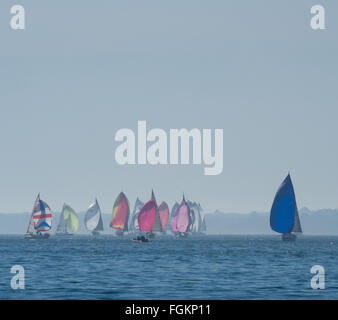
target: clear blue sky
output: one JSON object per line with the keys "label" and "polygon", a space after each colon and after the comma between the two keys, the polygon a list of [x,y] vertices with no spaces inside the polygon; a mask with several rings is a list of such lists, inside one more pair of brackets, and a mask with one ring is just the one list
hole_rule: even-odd
{"label": "clear blue sky", "polygon": [[[31,211],[37,192],[58,212],[65,200],[78,211],[86,209],[90,202],[97,196],[104,212],[110,212],[117,194],[123,189],[133,205],[137,195],[143,200],[147,200],[153,187],[158,200],[167,200],[170,206],[184,191],[188,198],[200,201],[207,212],[216,210],[244,212],[269,210],[278,186],[290,170],[299,207],[306,206],[312,209],[338,207],[338,89],[338,1],[286,0],[282,1],[200,0],[84,1],[2,0],[0,4],[0,104],[1,112],[0,135],[0,212]],[[147,120],[148,127],[173,128],[224,128],[224,170],[220,176],[204,176],[202,167],[194,166],[123,166],[118,166],[113,158],[115,149],[114,134],[120,128],[136,128],[137,120]],[[10,7],[15,3],[26,6],[26,31],[14,31],[9,28]],[[325,5],[327,30],[313,31],[310,27],[310,6],[321,3]]]}

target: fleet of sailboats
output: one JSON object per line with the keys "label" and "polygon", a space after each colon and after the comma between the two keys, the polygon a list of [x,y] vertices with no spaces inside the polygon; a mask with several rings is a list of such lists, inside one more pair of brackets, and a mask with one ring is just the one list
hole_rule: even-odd
{"label": "fleet of sailboats", "polygon": [[[139,241],[144,242],[150,238],[155,237],[155,234],[164,234],[171,231],[176,237],[183,238],[192,235],[204,234],[207,230],[205,216],[200,203],[188,200],[183,196],[181,203],[175,202],[171,210],[166,202],[162,200],[158,206],[153,189],[152,189],[151,199],[144,203],[138,198],[136,199],[132,214],[130,216],[130,209],[129,200],[123,192],[119,194],[114,203],[110,227],[115,230],[115,235],[120,236],[127,232],[140,235],[134,241]],[[297,233],[302,233],[302,229],[299,216],[294,189],[289,173],[277,191],[270,212],[270,226],[273,231],[281,234],[284,241],[295,241]],[[49,237],[52,226],[52,222],[53,214],[48,204],[40,199],[40,194],[38,194],[33,207],[25,237],[29,239],[44,239]],[[72,207],[64,202],[57,228],[56,235],[61,236],[69,236],[79,231],[79,220],[78,216]],[[90,206],[85,213],[84,222],[85,228],[95,236],[99,235],[104,230],[101,210],[97,198]]]}

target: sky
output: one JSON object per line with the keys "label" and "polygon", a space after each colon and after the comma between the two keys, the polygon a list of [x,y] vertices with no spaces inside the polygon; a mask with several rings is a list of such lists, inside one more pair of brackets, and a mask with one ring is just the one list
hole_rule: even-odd
{"label": "sky", "polygon": [[[176,199],[180,201],[183,191],[188,199],[199,201],[207,213],[218,209],[225,212],[269,211],[277,188],[289,171],[293,180],[298,206],[314,209],[338,207],[338,125],[338,41],[338,3],[334,0],[263,1],[225,0],[144,1],[118,0],[80,1],[2,0],[0,4],[0,195],[0,213],[31,211],[37,192],[56,211],[60,211],[64,202],[81,212],[97,197],[104,212],[111,212],[116,196],[123,190],[133,205],[137,196],[144,201],[149,199],[152,187],[158,200],[166,200],[170,207]],[[197,128],[224,129],[223,173],[216,176],[204,176],[202,166],[120,166],[115,161],[115,132],[122,127],[137,130],[137,120],[146,120],[148,128]],[[25,5],[27,29],[14,31],[10,27],[10,9],[13,4]],[[311,5],[322,4],[326,10],[326,30],[311,30]]]}

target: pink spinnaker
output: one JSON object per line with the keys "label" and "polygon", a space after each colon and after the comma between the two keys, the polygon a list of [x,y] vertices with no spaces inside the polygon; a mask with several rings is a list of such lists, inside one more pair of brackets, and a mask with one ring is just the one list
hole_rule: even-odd
{"label": "pink spinnaker", "polygon": [[153,200],[149,200],[142,207],[138,216],[138,222],[140,230],[144,232],[149,232],[152,230],[152,226],[154,222],[156,216],[156,212],[157,208],[156,209],[156,204]]}
{"label": "pink spinnaker", "polygon": [[177,232],[178,231],[177,226],[177,218],[179,210],[180,207],[178,207],[175,211],[172,218],[172,230],[173,232]]}
{"label": "pink spinnaker", "polygon": [[183,233],[187,232],[188,229],[191,222],[190,213],[190,209],[185,200],[184,198],[178,210],[177,215],[176,223],[177,231]]}
{"label": "pink spinnaker", "polygon": [[166,227],[168,221],[169,215],[169,209],[167,203],[163,201],[160,205],[158,211],[159,209],[159,214],[162,226],[162,230],[164,230]]}

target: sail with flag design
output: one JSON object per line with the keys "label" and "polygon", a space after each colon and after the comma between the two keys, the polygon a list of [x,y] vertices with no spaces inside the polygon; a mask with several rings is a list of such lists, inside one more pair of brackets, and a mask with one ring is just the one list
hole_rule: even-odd
{"label": "sail with flag design", "polygon": [[[52,225],[52,212],[50,208],[47,203],[40,199],[40,194],[38,194],[37,198],[34,204],[28,228],[26,233],[25,238],[30,238],[43,237],[46,238],[50,236],[47,232],[51,229]],[[42,236],[42,232],[46,232],[43,236]]]}
{"label": "sail with flag design", "polygon": [[95,199],[95,202],[90,205],[86,213],[85,218],[85,225],[87,230],[92,232],[93,235],[99,235],[99,231],[103,231],[103,225],[101,211],[100,207],[98,203],[97,199]]}
{"label": "sail with flag design", "polygon": [[282,183],[277,192],[274,199],[270,214],[270,225],[272,229],[277,232],[282,234],[283,240],[295,240],[297,236],[293,233],[302,233],[296,201],[293,185],[291,179],[290,175],[289,173]]}
{"label": "sail with flag design", "polygon": [[116,230],[116,235],[123,235],[123,231],[128,231],[128,223],[130,211],[129,201],[123,192],[121,192],[116,199],[113,208],[112,221],[111,219],[110,227]]}

